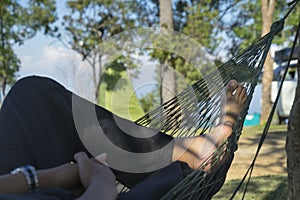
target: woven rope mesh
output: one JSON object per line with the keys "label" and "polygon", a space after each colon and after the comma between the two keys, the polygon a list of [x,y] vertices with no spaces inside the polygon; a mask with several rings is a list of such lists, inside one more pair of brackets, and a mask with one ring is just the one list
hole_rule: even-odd
{"label": "woven rope mesh", "polygon": [[[177,137],[190,137],[204,134],[208,134],[211,129],[217,125],[220,118],[222,103],[224,103],[224,97],[225,87],[229,81],[233,79],[243,84],[247,91],[248,98],[234,128],[234,134],[225,142],[200,166],[198,170],[195,170],[176,186],[165,195],[162,199],[208,199],[220,189],[225,179],[227,172],[232,161],[234,152],[237,148],[237,143],[242,130],[242,126],[256,85],[262,70],[264,62],[270,47],[273,38],[277,31],[275,29],[259,40],[254,46],[250,47],[244,51],[216,69],[184,91],[166,103],[136,121],[137,124],[157,129],[167,134]],[[205,174],[201,169],[209,164],[212,166],[212,170]],[[225,153],[228,155],[226,159],[224,157]]]}

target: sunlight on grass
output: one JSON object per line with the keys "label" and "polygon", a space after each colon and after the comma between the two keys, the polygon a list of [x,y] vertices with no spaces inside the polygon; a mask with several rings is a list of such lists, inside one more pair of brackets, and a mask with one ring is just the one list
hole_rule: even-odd
{"label": "sunlight on grass", "polygon": [[[265,200],[273,200],[286,199],[287,193],[287,176],[283,175],[279,175],[275,176],[266,176],[256,177],[252,178],[249,184],[248,189],[246,195],[244,199]],[[213,200],[226,200],[230,199],[231,196],[238,185],[240,181],[241,180],[231,180],[226,182],[220,191],[214,196]],[[243,194],[240,191],[235,197],[234,199],[242,199]],[[243,189],[239,190],[243,192]]]}
{"label": "sunlight on grass", "polygon": [[[287,193],[287,174],[280,174],[278,175],[274,175],[253,177],[250,181],[246,195],[244,199],[265,200],[273,200],[286,199]],[[214,200],[225,200],[229,199],[237,187],[241,180],[242,179],[235,179],[226,181],[224,185],[220,191],[215,195]],[[259,125],[255,126],[244,127],[242,137],[251,138],[256,135],[261,135],[265,127],[264,125]],[[268,134],[272,135],[277,134],[281,135],[283,138],[287,131],[287,125],[278,125],[272,124],[269,129]],[[244,184],[237,194],[234,199],[242,199],[243,194],[243,190]]]}
{"label": "sunlight on grass", "polygon": [[[248,135],[261,134],[263,131],[265,127],[265,125],[257,125],[255,126],[244,127],[243,129],[243,133],[241,134],[245,135]],[[274,125],[272,124],[269,129],[269,132],[287,132],[287,125]]]}

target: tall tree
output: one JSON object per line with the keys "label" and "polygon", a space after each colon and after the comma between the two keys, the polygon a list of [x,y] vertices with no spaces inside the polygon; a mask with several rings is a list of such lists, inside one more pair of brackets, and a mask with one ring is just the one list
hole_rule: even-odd
{"label": "tall tree", "polygon": [[[211,53],[216,46],[218,40],[216,36],[219,10],[220,7],[218,2],[212,1],[184,1],[180,0],[168,1],[161,0],[159,3],[160,22],[160,26],[167,29],[181,32],[197,41],[203,47],[209,52]],[[201,76],[198,70],[179,55],[174,54],[174,53],[156,49],[150,54],[154,59],[158,59],[162,66],[160,71],[161,81],[161,101],[163,102],[171,98],[182,89],[186,86],[186,82],[190,84],[198,80]],[[167,44],[173,46],[180,45],[184,45],[181,43],[175,44],[176,39],[174,39],[173,44]],[[179,76],[183,76],[185,80],[180,79]]]}
{"label": "tall tree", "polygon": [[[175,78],[176,80],[176,75],[173,68],[172,67],[170,62],[167,58],[169,54],[169,53],[164,54],[166,55],[165,59],[162,60],[160,70],[161,84],[160,91],[161,99],[161,103],[165,102],[169,100],[176,95],[176,85]],[[159,2],[160,16],[160,27],[168,29],[173,30],[173,17],[172,4],[172,0],[160,0]],[[162,31],[162,34],[164,34],[164,31]]]}
{"label": "tall tree", "polygon": [[38,31],[43,31],[44,34],[48,34],[53,36],[57,36],[57,27],[55,27],[54,22],[57,20],[55,0],[28,0],[28,2],[23,4],[16,0],[2,0],[0,6],[0,85],[2,92],[2,97],[4,97],[6,92],[6,88],[7,84],[11,84],[15,82],[16,73],[19,69],[20,65],[20,61],[15,53],[13,49],[14,45],[21,45],[27,40],[35,36]]}
{"label": "tall tree", "polygon": [[[273,61],[269,51],[264,66],[264,71],[262,79],[262,103],[261,120],[260,118],[261,124],[262,124],[266,122],[268,118],[270,112],[272,108],[271,95],[271,86],[273,78]],[[263,36],[269,32],[273,21],[274,12],[275,8],[276,0],[262,0],[261,12],[262,14],[262,33],[261,35]]]}
{"label": "tall tree", "polygon": [[[233,44],[230,48],[232,54],[235,54],[241,50],[252,44],[259,38],[269,32],[272,24],[275,20],[274,19],[278,20],[282,16],[286,13],[286,2],[279,1],[273,0],[252,0],[250,1],[240,1],[236,6],[237,9],[233,10],[233,15],[240,19],[239,21],[235,21],[235,23],[228,23],[229,28],[227,32],[231,39],[232,38]],[[261,116],[261,124],[265,123],[270,112],[272,106],[271,97],[271,83],[273,79],[273,61],[269,53],[266,60],[264,67],[264,71],[262,81],[262,93]],[[285,31],[284,33],[279,35],[281,37],[276,37],[273,42],[279,44],[286,42],[286,44],[290,42],[290,36],[293,31]],[[289,19],[286,24],[286,29],[294,30],[295,24],[295,19],[291,20]],[[233,31],[229,31],[230,27]]]}
{"label": "tall tree", "polygon": [[[300,117],[300,79],[298,78],[296,91],[294,100],[292,108],[290,114],[288,128],[288,132],[286,140],[287,165],[288,177],[288,200],[291,200],[299,198],[300,192],[300,173],[299,175],[300,167],[300,153],[299,155],[300,147],[300,123],[299,125]],[[298,56],[298,62],[297,73],[299,77],[300,71],[300,50],[297,52]],[[300,48],[300,35],[298,38],[298,43]],[[300,22],[298,17],[298,26],[300,26]]]}
{"label": "tall tree", "polygon": [[[300,81],[298,78],[298,83],[296,91],[296,93],[292,109],[290,115],[289,128],[286,143],[287,160],[288,178],[288,198],[289,200],[293,200],[298,198],[300,194],[300,173],[299,175],[300,167],[300,153],[299,155],[300,147],[300,129],[299,125],[300,113]],[[300,67],[297,68],[297,72],[299,75],[300,71]]]}

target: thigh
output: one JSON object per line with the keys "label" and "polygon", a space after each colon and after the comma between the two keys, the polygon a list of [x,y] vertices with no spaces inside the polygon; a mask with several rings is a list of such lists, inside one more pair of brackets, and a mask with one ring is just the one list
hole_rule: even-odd
{"label": "thigh", "polygon": [[[106,137],[114,144],[120,148],[130,152],[139,153],[151,152],[161,148],[173,141],[171,137],[159,132],[152,136],[153,131],[147,128],[139,126],[128,120],[120,118],[103,108],[95,105],[75,95],[56,82],[48,78],[33,76],[22,79],[15,84],[7,96],[0,111],[0,173],[7,173],[12,169],[18,166],[26,164],[30,164],[39,169],[48,168],[56,166],[72,160],[74,153],[81,151],[85,151],[89,154],[88,148],[81,140],[81,133],[88,135],[95,132],[95,127],[100,125]],[[113,169],[118,179],[129,186],[132,186],[152,173],[133,173],[123,172],[117,169]],[[75,100],[80,106],[81,126],[82,130],[74,124],[74,111],[72,106]],[[169,147],[161,158],[170,162],[172,157],[172,146]],[[96,121],[90,120],[91,116],[89,110],[84,109],[83,105],[87,105],[92,108],[95,112]],[[131,133],[135,135],[140,135],[143,137],[134,137]],[[153,162],[157,162],[157,158],[152,158]]]}
{"label": "thigh", "polygon": [[75,149],[75,136],[70,104],[71,96],[67,90],[52,80],[45,78],[34,76],[22,79],[15,84],[10,91],[4,101],[0,113],[0,163],[0,173],[6,173],[18,166],[26,164],[31,164],[38,168],[47,168],[59,165],[63,163],[71,160]]}
{"label": "thigh", "polygon": [[78,97],[74,96],[73,103],[78,111],[73,111],[78,114],[74,115],[76,129],[86,148],[94,155],[95,155],[105,152],[107,153],[107,161],[115,174],[118,180],[127,186],[131,187],[144,179],[154,171],[166,166],[172,162],[172,156],[174,144],[171,136],[162,133],[157,130],[150,129],[146,127],[140,126],[133,122],[115,115],[104,108],[94,105],[87,101]]}

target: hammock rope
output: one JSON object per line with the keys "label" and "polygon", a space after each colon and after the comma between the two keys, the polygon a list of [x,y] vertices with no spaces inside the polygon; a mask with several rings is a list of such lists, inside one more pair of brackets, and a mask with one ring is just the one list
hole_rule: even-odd
{"label": "hammock rope", "polygon": [[291,50],[288,61],[287,66],[282,77],[280,81],[280,83],[276,98],[272,107],[272,109],[269,116],[261,137],[258,144],[257,150],[254,157],[252,162],[245,174],[243,178],[234,192],[230,199],[233,199],[241,187],[247,176],[248,176],[248,180],[245,186],[242,199],[244,199],[252,174],[255,163],[255,162],[258,156],[262,146],[267,136],[269,128],[271,124],[276,108],[276,106],[278,103],[283,86],[283,83],[290,67],[290,65],[295,49],[300,32],[300,20],[298,26],[297,30]]}
{"label": "hammock rope", "polygon": [[[162,200],[173,199],[210,199],[221,187],[225,180],[227,172],[233,159],[234,153],[238,147],[238,141],[242,131],[243,123],[245,118],[256,86],[273,39],[275,35],[283,29],[285,19],[298,2],[297,0],[292,4],[292,8],[284,18],[274,23],[273,24],[270,32],[263,37],[253,46],[249,47],[241,53],[235,56],[205,77],[204,77],[187,89],[175,97],[136,121],[137,124],[159,130],[175,137],[190,137],[209,133],[218,123],[220,119],[222,104],[225,92],[225,87],[229,81],[233,79],[243,84],[248,94],[248,98],[238,118],[233,130],[233,134],[197,169],[187,176],[164,196]],[[205,174],[201,169],[208,165],[214,166],[218,163],[217,168]],[[220,164],[220,160],[225,154],[230,155],[228,159]]]}
{"label": "hammock rope", "polygon": [[[224,88],[230,80],[234,79],[243,84],[247,91],[248,98],[238,119],[233,131],[234,134],[221,146],[216,151],[212,156],[205,161],[203,165],[199,167],[199,170],[195,170],[186,178],[164,196],[163,199],[210,199],[212,195],[216,193],[221,187],[226,178],[226,174],[233,159],[233,154],[237,149],[237,142],[241,134],[243,122],[245,118],[261,71],[273,38],[275,34],[275,29],[264,37],[254,46],[249,48],[244,52],[233,58],[219,68],[218,71],[222,77],[222,81],[215,83],[217,88]],[[193,115],[194,121],[199,123],[200,134],[207,134],[219,120],[221,112],[221,99],[225,91],[222,89],[222,91],[215,89],[207,101],[199,100],[200,111],[194,110],[197,115]],[[208,174],[203,173],[201,169],[210,163],[214,165],[218,162],[218,158],[221,158],[225,153],[229,153],[231,156],[227,161]],[[201,80],[192,87],[198,91],[196,93],[201,97],[209,95],[201,92],[205,90],[205,80]],[[184,135],[182,136],[194,136],[193,133]],[[216,73],[212,73],[211,80]],[[189,124],[185,124],[185,126],[189,126]],[[206,112],[200,112],[204,110]]]}

